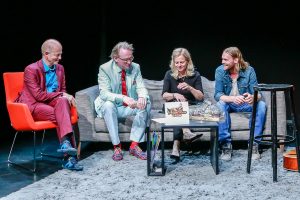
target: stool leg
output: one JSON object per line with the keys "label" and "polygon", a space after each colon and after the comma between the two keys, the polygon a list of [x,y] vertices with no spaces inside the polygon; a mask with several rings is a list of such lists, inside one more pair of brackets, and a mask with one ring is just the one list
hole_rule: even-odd
{"label": "stool leg", "polygon": [[297,129],[295,133],[296,135],[296,151],[297,157],[298,171],[300,174],[300,137],[299,132]]}
{"label": "stool leg", "polygon": [[162,170],[162,175],[164,176],[166,171],[165,167],[164,156],[164,128],[161,128],[161,148],[162,160],[161,158],[162,164],[161,162]]}
{"label": "stool leg", "polygon": [[149,176],[151,172],[150,164],[151,160],[151,153],[150,155],[151,151],[150,153],[151,149],[150,151],[151,146],[151,142],[150,142],[151,140],[150,129],[147,129],[146,133],[147,137],[147,175]]}
{"label": "stool leg", "polygon": [[272,158],[273,176],[273,181],[276,182],[277,182],[277,115],[276,98],[276,91],[271,91],[271,126],[272,144]]}
{"label": "stool leg", "polygon": [[289,94],[291,107],[291,116],[293,124],[293,134],[296,139],[296,153],[297,157],[298,171],[300,174],[300,134],[298,130],[299,126],[298,125],[297,117],[295,113],[295,107],[293,93],[294,87],[291,87],[290,90]]}
{"label": "stool leg", "polygon": [[255,89],[254,96],[254,100],[252,112],[251,124],[250,131],[250,135],[248,148],[248,152],[247,167],[247,173],[250,173],[251,162],[252,152],[254,137],[255,122],[256,118],[257,101],[258,90],[257,92]]}

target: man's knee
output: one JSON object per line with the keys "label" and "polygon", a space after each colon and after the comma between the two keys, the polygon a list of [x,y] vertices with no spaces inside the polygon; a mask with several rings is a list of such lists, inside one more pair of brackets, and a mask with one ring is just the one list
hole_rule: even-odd
{"label": "man's knee", "polygon": [[67,98],[61,97],[63,98],[58,98],[56,104],[56,106],[66,106],[70,107],[70,104]]}
{"label": "man's knee", "polygon": [[266,109],[266,103],[263,101],[259,101],[258,104],[258,108],[265,109]]}
{"label": "man's knee", "polygon": [[221,100],[220,99],[217,103],[217,105],[222,111],[226,109],[226,106],[229,105],[225,102]]}
{"label": "man's knee", "polygon": [[102,106],[102,113],[105,114],[105,112],[109,112],[116,111],[116,107],[114,103],[110,101],[106,101]]}
{"label": "man's knee", "polygon": [[58,98],[55,105],[54,110],[55,113],[66,112],[70,112],[70,108],[71,108],[70,104],[67,98]]}

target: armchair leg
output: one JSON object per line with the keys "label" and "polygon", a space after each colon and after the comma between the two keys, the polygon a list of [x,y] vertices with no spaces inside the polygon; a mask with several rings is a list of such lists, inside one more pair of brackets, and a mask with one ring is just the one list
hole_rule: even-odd
{"label": "armchair leg", "polygon": [[44,153],[44,145],[43,147],[45,136],[46,130],[43,131],[43,132],[41,144],[41,148],[40,153],[42,159],[44,157],[42,156],[52,157],[53,158],[62,159],[63,157],[64,156],[60,156],[52,154]]}
{"label": "armchair leg", "polygon": [[16,132],[14,137],[13,142],[11,146],[8,158],[8,162],[10,162],[10,159],[12,152],[15,142],[16,138],[18,134],[18,132]]}
{"label": "armchair leg", "polygon": [[81,149],[81,142],[79,142],[77,149],[77,158],[80,159]]}
{"label": "armchair leg", "polygon": [[36,152],[36,133],[37,132],[33,131],[34,134],[33,139],[33,168],[29,168],[19,163],[15,163],[17,162],[11,160],[10,158],[12,154],[12,153],[15,143],[18,133],[18,131],[17,131],[14,137],[14,138],[9,154],[8,159],[8,163],[11,164],[15,165],[22,168],[30,171],[34,173],[36,172],[36,154],[35,156]]}

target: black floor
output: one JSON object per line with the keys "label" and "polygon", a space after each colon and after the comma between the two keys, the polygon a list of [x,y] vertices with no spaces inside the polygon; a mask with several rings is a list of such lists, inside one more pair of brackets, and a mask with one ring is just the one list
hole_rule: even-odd
{"label": "black floor", "polygon": [[[40,145],[42,137],[42,133],[38,133],[36,142],[37,144],[37,149],[36,154],[39,158],[37,160],[37,169],[36,174],[15,165],[9,164],[7,163],[8,156],[13,139],[13,136],[1,138],[0,147],[0,198],[5,196],[20,189],[53,173],[61,169],[61,159],[45,156],[41,159],[39,154],[41,147]],[[33,133],[29,132],[25,132],[23,133],[19,133],[17,138],[13,152],[10,160],[15,161],[29,168],[33,168]],[[43,144],[44,153],[48,153],[55,156],[60,157],[61,155],[55,152],[59,145],[56,135],[55,131],[48,131],[46,134],[44,145]],[[82,143],[81,155],[80,159],[84,159],[92,154],[96,151],[107,149],[111,148],[111,144],[107,143]],[[14,134],[12,130],[11,132],[12,136]]]}

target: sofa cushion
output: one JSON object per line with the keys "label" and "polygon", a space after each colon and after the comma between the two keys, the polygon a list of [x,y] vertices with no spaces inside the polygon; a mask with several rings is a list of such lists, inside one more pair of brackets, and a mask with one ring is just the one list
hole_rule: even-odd
{"label": "sofa cushion", "polygon": [[[130,133],[132,124],[133,122],[134,116],[130,116],[125,119],[119,119],[118,128],[120,133]],[[98,132],[108,132],[108,130],[105,122],[103,118],[96,117],[95,120],[95,131]],[[151,119],[154,118],[161,118],[165,116],[162,112],[161,114],[161,109],[157,110],[153,110],[152,108],[151,113]],[[153,131],[160,131],[161,129],[160,125],[157,123],[151,123],[151,127],[150,130]]]}
{"label": "sofa cushion", "polygon": [[157,110],[161,110],[163,106],[164,101],[162,97],[163,80],[159,81],[144,79],[144,83],[146,88],[147,88],[150,98],[151,104],[151,109]]}
{"label": "sofa cushion", "polygon": [[211,81],[206,78],[202,76],[201,77],[202,85],[204,94],[204,98],[207,99],[213,103],[217,103],[216,102],[214,98],[214,93],[215,81]]}
{"label": "sofa cushion", "polygon": [[[249,121],[250,113],[231,113],[230,116],[231,116],[231,120],[235,122],[236,123],[232,123],[232,128],[231,126],[232,131],[239,130],[249,130]],[[119,120],[118,128],[120,133],[130,133],[131,128],[134,116],[130,116],[125,119]],[[96,117],[95,120],[95,131],[98,132],[108,132],[107,127],[103,118],[100,118]],[[151,119],[156,118],[161,118],[165,116],[161,111],[162,110],[151,110]],[[153,131],[161,131],[161,127],[160,124],[155,122],[151,121],[151,125],[150,130]],[[197,129],[193,130],[197,132]]]}
{"label": "sofa cushion", "polygon": [[[130,116],[125,119],[119,119],[118,128],[120,133],[130,133],[132,123],[134,116]],[[105,122],[103,118],[96,117],[95,120],[95,131],[98,132],[107,132],[108,134],[108,130]]]}
{"label": "sofa cushion", "polygon": [[249,121],[251,113],[230,113],[231,121],[235,123],[231,123],[231,129],[232,131],[241,130],[249,130]]}

